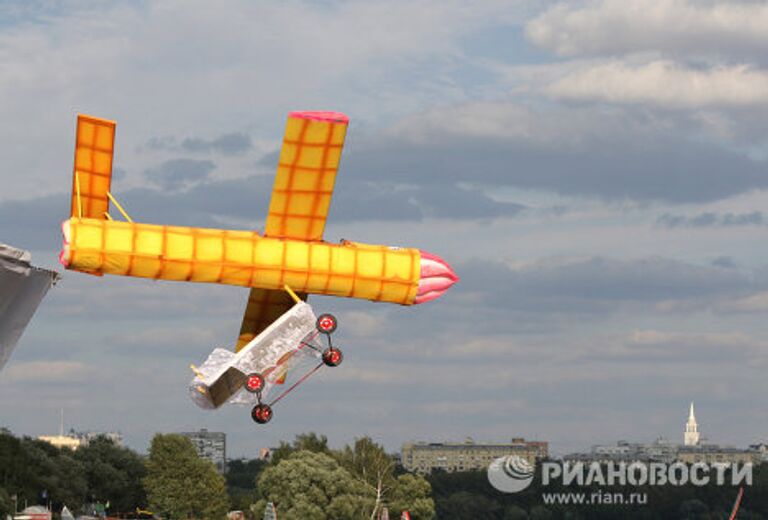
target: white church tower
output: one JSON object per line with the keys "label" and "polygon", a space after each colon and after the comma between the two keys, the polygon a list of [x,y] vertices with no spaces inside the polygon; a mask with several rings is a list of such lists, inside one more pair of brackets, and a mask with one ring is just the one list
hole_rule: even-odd
{"label": "white church tower", "polygon": [[699,444],[700,436],[698,429],[698,425],[695,418],[694,409],[694,405],[691,401],[689,415],[685,428],[684,439],[684,446],[695,446]]}

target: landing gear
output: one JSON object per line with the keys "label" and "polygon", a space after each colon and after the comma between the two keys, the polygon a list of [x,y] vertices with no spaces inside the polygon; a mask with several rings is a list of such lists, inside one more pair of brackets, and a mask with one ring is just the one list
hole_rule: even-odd
{"label": "landing gear", "polygon": [[256,423],[260,424],[264,424],[268,423],[271,419],[273,414],[272,409],[268,404],[260,403],[253,407],[251,414],[252,418]]}
{"label": "landing gear", "polygon": [[265,380],[262,374],[255,372],[248,375],[245,382],[245,389],[250,393],[256,394],[259,403],[252,409],[251,415],[253,420],[260,424],[266,424],[271,420],[273,413],[270,406],[261,402],[262,391],[265,386]]}
{"label": "landing gear", "polygon": [[259,393],[263,390],[265,381],[264,378],[260,373],[255,372],[248,375],[245,384],[245,388],[248,392],[253,393]]}
{"label": "landing gear", "polygon": [[336,367],[341,364],[343,360],[343,356],[342,351],[338,349],[333,347],[329,347],[323,352],[322,357],[324,364],[330,367]]}
{"label": "landing gear", "polygon": [[337,319],[331,314],[321,314],[317,319],[316,326],[318,330],[322,333],[329,334],[333,333],[336,329],[338,324]]}
{"label": "landing gear", "polygon": [[338,349],[333,347],[331,339],[331,334],[336,330],[338,323],[336,317],[331,314],[322,314],[317,318],[316,327],[319,332],[327,335],[328,347],[322,354],[322,360],[325,365],[331,367],[335,367],[342,363],[343,357],[342,352]]}
{"label": "landing gear", "polygon": [[[307,335],[294,350],[289,352],[277,361],[275,365],[265,368],[263,372],[253,372],[247,375],[244,384],[246,391],[256,396],[257,404],[252,408],[251,415],[253,421],[259,424],[265,424],[271,421],[273,414],[272,407],[280,400],[313,373],[323,366],[336,367],[342,363],[343,359],[342,351],[334,346],[332,340],[332,335],[338,327],[338,320],[331,314],[322,314],[317,319],[315,325],[317,331]],[[261,400],[266,397],[267,386],[271,389],[275,388],[273,384],[278,385],[284,382],[284,376],[275,382],[276,374],[275,369],[280,367],[280,374],[286,374],[290,367],[284,364],[290,360],[295,353],[304,348],[314,351],[311,358],[320,354],[322,362],[317,362],[316,366],[301,377],[287,389],[275,398],[270,398],[270,405]],[[268,386],[266,376],[270,378]],[[324,344],[328,347],[323,349]]]}

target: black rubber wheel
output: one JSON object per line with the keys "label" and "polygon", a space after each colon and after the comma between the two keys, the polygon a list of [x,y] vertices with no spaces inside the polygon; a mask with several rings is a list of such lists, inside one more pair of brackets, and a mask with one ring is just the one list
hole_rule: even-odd
{"label": "black rubber wheel", "polygon": [[252,418],[256,423],[261,424],[265,424],[269,422],[272,418],[273,414],[272,410],[270,406],[262,403],[257,405],[253,407],[251,414]]}
{"label": "black rubber wheel", "polygon": [[328,348],[323,352],[322,359],[325,364],[330,367],[337,367],[342,363],[343,359],[343,355],[341,351],[337,348]]}
{"label": "black rubber wheel", "polygon": [[318,330],[322,333],[330,334],[334,332],[338,325],[337,319],[331,314],[321,314],[317,319],[316,326]]}
{"label": "black rubber wheel", "polygon": [[265,384],[265,380],[263,376],[259,373],[253,372],[255,373],[250,373],[247,377],[244,385],[246,390],[251,393],[257,393],[264,389]]}

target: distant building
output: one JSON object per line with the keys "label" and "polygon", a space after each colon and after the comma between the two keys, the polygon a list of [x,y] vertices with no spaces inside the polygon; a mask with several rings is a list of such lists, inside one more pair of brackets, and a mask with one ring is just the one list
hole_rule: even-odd
{"label": "distant building", "polygon": [[715,445],[701,445],[697,446],[681,446],[678,453],[677,460],[688,464],[699,463],[704,463],[711,464],[716,463],[741,464],[750,463],[757,464],[761,463],[761,458],[758,452],[732,447],[726,447]]}
{"label": "distant building", "polygon": [[60,426],[58,435],[44,436],[38,436],[37,439],[48,443],[58,448],[66,448],[75,450],[81,446],[81,440],[75,436],[73,431],[70,431],[70,435],[64,435],[64,411],[62,408],[60,419]]}
{"label": "distant building", "polygon": [[111,441],[116,446],[123,447],[123,441],[122,434],[118,432],[108,432],[90,431],[80,432],[70,429],[69,436],[79,439],[81,447],[87,446],[94,440],[98,438],[105,438]]}
{"label": "distant building", "polygon": [[752,451],[757,454],[761,462],[765,463],[768,462],[768,444],[764,443],[760,443],[758,444],[750,445],[749,448]]}
{"label": "distant building", "polygon": [[562,460],[573,462],[598,462],[602,463],[615,462],[672,462],[676,459],[679,446],[671,443],[661,437],[652,443],[632,443],[625,441],[620,441],[615,445],[596,445],[592,447],[589,453],[576,453],[565,455]]}
{"label": "distant building", "polygon": [[669,463],[677,461],[689,464],[698,463],[718,463],[737,464],[752,463],[759,464],[768,460],[768,445],[762,444],[752,445],[748,449],[744,449],[708,443],[700,434],[694,411],[694,406],[691,402],[682,445],[673,444],[660,438],[652,443],[631,443],[624,441],[620,441],[615,445],[594,445],[589,453],[575,453],[563,456],[563,460],[570,462],[597,462],[601,463],[620,462],[662,462]]}
{"label": "distant building", "polygon": [[589,453],[576,453],[565,455],[562,460],[570,462],[597,462],[601,463],[622,462],[630,463],[635,462],[659,462],[670,463],[678,461],[690,464],[697,462],[712,463],[718,462],[729,463],[761,463],[761,454],[750,446],[748,450],[711,444],[701,444],[694,446],[675,445],[659,439],[653,443],[628,443],[622,440],[615,446],[593,446]]}
{"label": "distant building", "polygon": [[66,448],[74,450],[78,449],[82,444],[82,442],[79,438],[67,435],[55,435],[51,436],[38,436],[37,439],[48,443],[58,448]]}
{"label": "distant building", "polygon": [[67,434],[64,433],[64,409],[61,410],[59,431],[58,435],[44,436],[39,436],[38,440],[44,441],[60,448],[67,448],[75,450],[81,447],[88,446],[93,439],[100,437],[105,437],[112,441],[117,446],[123,446],[122,435],[117,432],[98,432],[94,431],[78,432],[71,428]]}
{"label": "distant building", "polygon": [[223,475],[226,471],[226,434],[222,432],[210,432],[206,429],[202,429],[196,432],[183,432],[182,435],[190,439],[197,450],[198,456],[213,463],[216,467],[217,471]]}
{"label": "distant building", "polygon": [[60,433],[59,435],[47,436],[39,436],[38,439],[46,442],[60,448],[68,448],[74,450],[87,446],[95,439],[100,437],[104,437],[110,440],[117,446],[122,446],[122,434],[115,432],[96,432],[92,431],[86,432],[78,432],[72,429],[66,434]]}
{"label": "distant building", "polygon": [[486,469],[494,459],[509,455],[519,455],[533,465],[538,459],[548,458],[548,442],[528,441],[522,438],[514,438],[508,443],[477,444],[470,437],[462,443],[429,443],[421,442],[403,444],[401,455],[402,465],[406,470],[425,474],[437,469],[449,472],[479,470]]}
{"label": "distant building", "polygon": [[691,401],[688,420],[685,426],[684,439],[684,446],[695,446],[699,444],[700,440],[700,434],[698,430],[698,426],[694,412],[694,403]]}

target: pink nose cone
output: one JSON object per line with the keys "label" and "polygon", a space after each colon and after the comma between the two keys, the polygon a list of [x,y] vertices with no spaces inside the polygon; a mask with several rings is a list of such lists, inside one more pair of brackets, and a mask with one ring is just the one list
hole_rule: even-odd
{"label": "pink nose cone", "polygon": [[420,250],[420,257],[421,275],[418,287],[418,291],[414,303],[419,304],[433,300],[441,296],[460,279],[448,264],[441,257]]}

